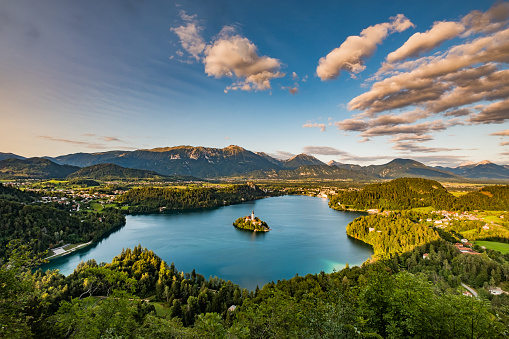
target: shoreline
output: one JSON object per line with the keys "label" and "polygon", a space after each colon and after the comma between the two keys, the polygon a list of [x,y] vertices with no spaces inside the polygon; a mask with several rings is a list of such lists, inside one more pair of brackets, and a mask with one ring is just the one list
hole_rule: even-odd
{"label": "shoreline", "polygon": [[73,246],[73,244],[67,244],[63,246],[52,249],[50,249],[54,254],[50,256],[43,258],[49,260],[61,257],[71,253],[77,250],[85,247],[93,243],[93,241],[88,241],[90,242],[79,244],[67,250],[63,248],[70,246]]}

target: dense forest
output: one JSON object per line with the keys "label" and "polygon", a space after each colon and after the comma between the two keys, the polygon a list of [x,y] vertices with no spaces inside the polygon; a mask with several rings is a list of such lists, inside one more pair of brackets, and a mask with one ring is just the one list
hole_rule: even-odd
{"label": "dense forest", "polygon": [[43,252],[49,248],[66,244],[92,241],[97,241],[106,233],[116,227],[125,225],[125,216],[117,209],[106,209],[97,214],[84,211],[77,212],[70,214],[69,211],[50,204],[32,204],[36,197],[30,193],[0,185],[0,261],[4,258],[7,244],[12,240],[19,239],[25,244],[31,244],[33,250],[37,253]]}
{"label": "dense forest", "polygon": [[[2,324],[0,336],[6,337],[99,338],[155,338],[164,337],[193,338],[407,338],[504,338],[509,324],[509,298],[505,295],[495,296],[483,295],[484,299],[468,298],[460,295],[457,288],[462,280],[476,286],[509,280],[509,269],[506,257],[465,256],[444,241],[436,241],[389,259],[328,274],[323,272],[266,284],[263,288],[249,291],[217,278],[206,279],[195,272],[187,273],[179,272],[173,264],[168,265],[152,252],[140,246],[122,251],[111,263],[98,265],[94,260],[79,265],[67,278],[56,271],[30,273],[22,247],[10,246],[9,261],[0,268],[0,320]],[[167,307],[166,316],[157,315],[154,307],[161,303]],[[421,259],[424,251],[430,253],[430,259]]]}
{"label": "dense forest", "polygon": [[117,198],[117,203],[128,205],[130,213],[151,213],[165,211],[218,207],[266,197],[268,194],[254,185],[235,185],[223,188],[189,188],[185,189],[148,187],[132,189]]}
{"label": "dense forest", "polygon": [[403,212],[401,213],[391,213],[388,215],[373,215],[355,218],[348,226],[346,230],[348,235],[369,244],[373,247],[374,253],[377,258],[387,254],[403,253],[412,250],[414,247],[425,244],[440,238],[439,233],[425,224],[415,222],[428,216],[410,212]]}
{"label": "dense forest", "polygon": [[478,192],[473,192],[457,197],[451,194],[437,181],[417,178],[400,178],[388,182],[368,185],[361,190],[349,190],[341,191],[336,195],[331,196],[329,202],[330,207],[339,210],[349,209],[362,210],[370,209],[391,210],[403,210],[430,206],[438,210],[468,211],[473,210],[509,210],[509,185],[501,186],[488,186],[481,188]]}

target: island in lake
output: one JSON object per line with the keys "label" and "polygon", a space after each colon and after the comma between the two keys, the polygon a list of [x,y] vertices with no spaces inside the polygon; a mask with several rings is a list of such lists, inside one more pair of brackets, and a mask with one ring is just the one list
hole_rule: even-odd
{"label": "island in lake", "polygon": [[267,224],[266,222],[262,221],[257,217],[255,217],[254,212],[253,210],[252,214],[244,217],[239,218],[233,222],[233,226],[240,229],[251,230],[255,232],[259,231],[266,232],[270,231],[270,229]]}

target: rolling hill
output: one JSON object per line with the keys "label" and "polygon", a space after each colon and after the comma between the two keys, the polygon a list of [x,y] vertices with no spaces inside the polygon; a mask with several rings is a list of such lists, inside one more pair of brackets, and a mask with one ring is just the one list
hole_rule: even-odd
{"label": "rolling hill", "polygon": [[79,170],[79,167],[67,165],[60,165],[55,163],[50,160],[42,158],[34,158],[22,159],[11,158],[0,161],[0,179],[61,179],[65,178],[70,174]]}
{"label": "rolling hill", "polygon": [[0,161],[7,159],[25,159],[27,158],[11,153],[4,153],[0,152]]}
{"label": "rolling hill", "polygon": [[197,178],[188,176],[164,176],[152,171],[126,168],[113,164],[98,164],[82,168],[71,174],[66,179],[77,179],[75,178],[89,179],[105,181],[112,180],[124,180],[128,179],[137,180],[149,180],[172,181],[201,181]]}
{"label": "rolling hill", "polygon": [[461,177],[450,172],[443,170],[427,166],[414,160],[408,159],[394,159],[388,163],[381,165],[375,165],[363,166],[347,164],[343,164],[335,162],[331,162],[329,165],[339,167],[337,168],[348,169],[363,172],[367,175],[385,179],[394,179],[404,177],[415,177],[433,179],[461,179]]}

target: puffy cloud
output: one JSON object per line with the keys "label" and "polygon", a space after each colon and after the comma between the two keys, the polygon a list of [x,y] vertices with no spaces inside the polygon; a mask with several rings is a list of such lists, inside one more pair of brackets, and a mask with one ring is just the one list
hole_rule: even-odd
{"label": "puffy cloud", "polygon": [[[182,48],[186,51],[198,61],[200,60],[200,55],[204,50],[206,46],[205,42],[201,34],[203,30],[199,25],[196,19],[196,15],[190,16],[185,13],[185,11],[181,11],[180,15],[183,20],[187,22],[186,26],[182,26],[171,28],[171,31],[175,33],[179,37]],[[177,51],[177,55],[181,56],[184,54],[180,51],[181,52]]]}
{"label": "puffy cloud", "polygon": [[338,129],[346,131],[364,131],[368,128],[369,124],[365,121],[360,119],[351,118],[353,119],[346,119],[342,121],[334,122],[334,125],[338,127]]}
{"label": "puffy cloud", "polygon": [[476,124],[480,124],[503,123],[509,119],[509,99],[493,103],[487,106],[479,113],[471,117],[468,121]]}
{"label": "puffy cloud", "polygon": [[213,42],[206,44],[202,36],[203,28],[199,25],[195,15],[191,16],[182,11],[181,18],[188,23],[184,26],[180,26],[175,28],[171,28],[172,32],[178,35],[183,49],[198,61],[203,62],[205,67],[205,73],[216,78],[228,77],[234,79],[232,85],[226,87],[225,92],[232,90],[243,90],[247,91],[258,90],[267,90],[271,88],[271,80],[275,78],[280,78],[286,75],[280,72],[281,66],[281,62],[277,59],[266,56],[259,56],[256,45],[246,38],[236,34],[234,27],[228,26],[224,26]]}
{"label": "puffy cloud", "polygon": [[384,136],[388,135],[405,134],[410,134],[408,133],[419,135],[428,134],[426,133],[444,131],[449,125],[439,120],[436,121],[428,121],[417,124],[412,125],[408,124],[400,125],[384,125],[372,127],[367,129],[361,133],[361,136],[365,137]]}
{"label": "puffy cloud", "polygon": [[213,44],[206,47],[204,63],[206,74],[217,78],[226,77],[235,77],[240,80],[229,87],[229,89],[256,90],[261,90],[270,89],[270,79],[281,77],[285,75],[279,72],[281,65],[279,60],[265,56],[259,56],[257,52],[257,48],[249,39],[236,35],[223,34],[220,39],[216,40]]}
{"label": "puffy cloud", "polygon": [[371,26],[363,30],[359,36],[349,36],[341,45],[330,52],[327,56],[323,57],[319,60],[319,64],[316,71],[321,80],[328,80],[338,77],[341,71],[348,71],[353,75],[365,70],[364,60],[372,55],[375,51],[378,45],[392,32],[401,32],[409,28],[414,26],[404,15],[399,14],[395,17],[391,17],[392,21]]}
{"label": "puffy cloud", "polygon": [[495,100],[509,97],[509,88],[507,85],[507,80],[509,77],[509,70],[501,70],[485,76],[482,76],[477,79],[460,79],[456,78],[450,87],[456,86],[448,92],[441,95],[440,100],[433,101],[426,104],[427,108],[431,111],[436,113],[443,112],[448,109],[452,108],[454,109],[466,105],[478,102],[484,100]]}
{"label": "puffy cloud", "polygon": [[307,123],[303,125],[302,126],[302,127],[307,128],[313,128],[317,127],[320,128],[321,133],[326,131],[326,125],[322,123]]}
{"label": "puffy cloud", "polygon": [[[431,102],[440,100],[443,95],[456,86],[456,82],[460,82],[462,77],[454,79],[450,74],[459,73],[470,66],[492,62],[509,62],[509,28],[496,33],[489,37],[482,37],[468,43],[451,48],[449,52],[434,58],[427,62],[420,64],[409,72],[399,73],[374,83],[369,91],[358,96],[349,102],[348,107],[352,110],[367,110],[374,113],[429,101]],[[484,66],[481,71],[488,71]]]}
{"label": "puffy cloud", "polygon": [[461,21],[464,25],[470,27],[468,34],[481,32],[486,33],[492,32],[498,30],[502,27],[507,24],[507,20],[509,16],[509,3],[503,2],[494,5],[494,6],[484,13],[476,10],[466,15]]}
{"label": "puffy cloud", "polygon": [[[372,119],[366,120],[360,118],[364,116],[360,114],[353,118],[333,123],[341,130],[363,132],[361,135],[365,137],[371,136],[376,134],[371,134],[372,131],[382,130],[391,131],[395,131],[398,129],[390,128],[395,126],[404,124],[406,128],[410,128],[410,124],[430,116],[426,111],[417,109],[413,111],[403,113],[398,115],[392,114],[382,115]],[[417,125],[421,128],[430,126],[430,124],[425,125]],[[397,134],[406,132],[398,132]],[[391,132],[390,134],[396,134]]]}
{"label": "puffy cloud", "polygon": [[[398,136],[410,134],[420,136],[443,131],[452,126],[471,124],[485,124],[504,123],[509,120],[509,70],[506,66],[509,62],[509,3],[496,4],[485,13],[474,11],[466,16],[459,22],[437,22],[428,32],[415,34],[399,49],[389,55],[387,60],[369,81],[374,81],[369,89],[351,100],[348,104],[348,109],[361,111],[351,118],[334,123],[340,130],[360,132],[360,136],[365,140],[377,136]],[[443,150],[439,148],[428,148],[414,144],[417,140],[403,139],[397,140],[393,137],[394,148],[401,150],[414,150],[418,152],[433,152]],[[451,38],[466,39],[444,51],[430,56],[420,57],[414,60],[405,60],[429,51],[444,41]],[[400,109],[411,109],[415,113],[390,113]],[[437,115],[443,116],[437,119]]]}
{"label": "puffy cloud", "polygon": [[463,32],[465,28],[462,23],[452,22],[436,22],[431,29],[423,33],[416,33],[409,38],[401,47],[387,56],[387,61],[391,63],[401,61],[407,58],[419,56],[421,53],[430,51],[445,41],[454,38]]}

